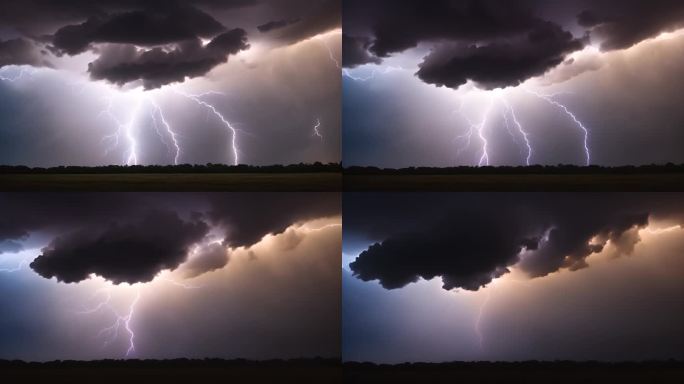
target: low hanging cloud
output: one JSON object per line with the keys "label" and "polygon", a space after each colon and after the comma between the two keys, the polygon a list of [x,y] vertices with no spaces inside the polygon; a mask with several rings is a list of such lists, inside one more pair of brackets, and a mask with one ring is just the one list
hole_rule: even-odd
{"label": "low hanging cloud", "polygon": [[149,89],[158,88],[164,85],[176,82],[182,82],[186,79],[201,76],[207,73],[217,66],[227,62],[229,56],[249,48],[245,31],[240,29],[235,29],[218,36],[204,47],[199,39],[189,40],[180,44],[174,49],[169,51],[162,48],[156,48],[149,50],[140,50],[130,45],[114,45],[103,48],[100,57],[89,65],[89,71],[92,79],[105,80],[118,85],[123,85],[136,81],[142,81],[144,88]]}
{"label": "low hanging cloud", "polygon": [[209,216],[213,223],[225,229],[226,233],[224,243],[233,248],[248,246],[257,243],[265,235],[282,233],[292,224],[313,219],[340,215],[341,209],[341,202],[337,193],[280,193],[276,194],[244,193],[232,193],[227,199],[216,195],[212,200],[212,207]]}
{"label": "low hanging cloud", "polygon": [[0,68],[11,65],[28,65],[36,67],[50,67],[51,65],[45,54],[41,52],[39,47],[32,41],[24,38],[17,38],[4,41],[0,39]]}
{"label": "low hanging cloud", "polygon": [[[620,254],[629,254],[639,241],[638,229],[647,226],[651,217],[673,217],[683,223],[684,206],[672,195],[662,196],[661,203],[655,195],[614,196],[609,194],[587,196],[522,194],[499,197],[462,194],[444,195],[425,194],[392,199],[386,204],[372,196],[367,198],[357,196],[345,202],[345,223],[351,232],[358,231],[366,237],[379,237],[384,238],[360,254],[350,267],[355,276],[365,281],[378,280],[386,289],[397,289],[422,279],[442,278],[444,289],[477,290],[506,273],[514,266],[524,271],[532,278],[545,276],[563,269],[578,270],[587,267],[586,259],[591,255],[602,251],[609,240]],[[401,202],[401,215],[388,212],[400,209],[397,202]],[[395,223],[389,224],[381,215],[389,216]]]}
{"label": "low hanging cloud", "polygon": [[201,220],[184,221],[176,213],[157,211],[150,213],[138,223],[112,224],[104,230],[85,229],[54,239],[30,265],[32,269],[45,278],[55,278],[60,282],[75,283],[85,280],[93,273],[116,284],[127,283],[131,284],[149,282],[162,270],[173,270],[186,260],[190,246],[205,237],[209,230],[209,226]]}
{"label": "low hanging cloud", "polygon": [[343,34],[342,36],[343,66],[347,68],[352,68],[366,64],[379,64],[383,61],[381,59],[371,54],[369,50],[371,43],[370,39],[365,37],[354,37]]}
{"label": "low hanging cloud", "polygon": [[193,278],[201,275],[205,273],[220,269],[227,265],[229,261],[229,255],[228,251],[224,245],[220,243],[212,243],[199,246],[193,253],[192,258],[182,266],[184,278]]}
{"label": "low hanging cloud", "polygon": [[[28,0],[18,5],[8,1],[0,5],[0,22],[13,36],[19,34],[21,38],[4,41],[0,38],[0,66],[15,64],[46,66],[51,55],[72,57],[89,51],[99,57],[87,67],[91,78],[121,85],[141,81],[147,90],[203,76],[216,67],[227,62],[229,57],[249,48],[247,31],[262,31],[266,40],[281,45],[293,44],[339,27],[341,23],[340,2],[333,0],[318,1],[314,4],[307,0],[291,0],[286,3],[278,0],[175,0],[163,1],[131,0],[109,0],[101,1],[65,0],[57,3],[47,0]],[[255,20],[273,20],[259,26]]]}
{"label": "low hanging cloud", "polygon": [[644,40],[655,37],[664,32],[670,32],[684,27],[684,3],[678,0],[656,0],[647,2],[636,0],[616,1],[600,0],[590,3],[578,16],[579,24],[589,29],[591,34],[601,45],[601,49],[605,51],[623,49],[628,48]]}
{"label": "low hanging cloud", "polygon": [[[354,59],[345,61],[345,67],[352,68],[363,63],[375,62],[422,45],[432,49],[420,66],[417,76],[428,84],[457,88],[471,81],[485,89],[514,86],[534,77],[541,76],[565,62],[569,55],[584,48],[589,42],[598,43],[604,51],[628,48],[644,40],[684,27],[684,3],[677,0],[658,0],[647,2],[636,0],[619,1],[611,0],[588,1],[584,0],[565,1],[562,7],[553,2],[489,0],[423,1],[411,0],[399,2],[387,0],[366,1],[348,0],[344,6],[346,31],[357,38],[356,42],[349,40],[347,46]],[[358,42],[368,41],[367,46]]]}
{"label": "low hanging cloud", "polygon": [[153,8],[109,15],[91,17],[84,23],[62,27],[53,35],[53,49],[56,53],[74,55],[82,53],[91,48],[91,44],[102,43],[111,43],[128,44],[140,46],[155,46],[175,43],[198,38],[211,38],[225,31],[226,27],[205,12],[190,6],[176,6]]}
{"label": "low hanging cloud", "polygon": [[[339,216],[341,211],[339,193],[195,193],[167,194],[144,193],[62,194],[11,194],[0,194],[0,253],[45,247],[31,265],[32,269],[45,278],[56,278],[60,282],[73,283],[88,279],[92,273],[116,284],[150,282],[160,271],[180,269],[186,278],[196,277],[223,267],[229,262],[229,255],[238,248],[247,248],[257,243],[267,234],[281,234],[294,224],[314,219]],[[292,248],[302,240],[294,231],[283,236]]]}
{"label": "low hanging cloud", "polygon": [[263,33],[267,33],[276,30],[284,28],[293,24],[295,24],[301,21],[300,19],[282,19],[284,20],[272,21],[268,22],[257,27],[258,30]]}
{"label": "low hanging cloud", "polygon": [[525,37],[511,41],[480,46],[458,47],[447,45],[436,48],[422,62],[416,75],[426,83],[453,88],[457,88],[471,80],[480,87],[486,89],[503,88],[509,86],[516,86],[530,78],[541,75],[562,63],[569,54],[583,48],[585,44],[584,40],[574,38],[570,33],[551,23],[545,23]]}

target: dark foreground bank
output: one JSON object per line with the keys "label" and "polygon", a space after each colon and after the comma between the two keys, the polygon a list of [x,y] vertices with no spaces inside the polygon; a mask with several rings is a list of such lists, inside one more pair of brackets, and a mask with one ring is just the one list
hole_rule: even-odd
{"label": "dark foreground bank", "polygon": [[586,191],[601,192],[684,191],[684,166],[669,164],[637,167],[557,166],[502,167],[413,168],[399,169],[384,169],[369,167],[352,167],[344,169],[344,191],[398,191],[473,192],[483,191],[496,192],[582,192]]}
{"label": "dark foreground bank", "polygon": [[684,383],[684,363],[680,362],[619,363],[575,362],[533,362],[511,363],[482,363],[407,364],[395,365],[378,365],[367,363],[344,363],[344,383],[375,384],[428,383],[433,384],[440,383],[532,383],[562,383],[594,383],[598,384],[617,383]]}
{"label": "dark foreground bank", "polygon": [[313,383],[342,383],[342,370],[340,361],[335,359],[314,359],[258,362],[243,360],[181,360],[157,361],[147,360],[105,361],[80,362],[70,361],[43,363],[32,363],[0,361],[0,382],[5,383],[96,383],[100,384],[175,383]]}

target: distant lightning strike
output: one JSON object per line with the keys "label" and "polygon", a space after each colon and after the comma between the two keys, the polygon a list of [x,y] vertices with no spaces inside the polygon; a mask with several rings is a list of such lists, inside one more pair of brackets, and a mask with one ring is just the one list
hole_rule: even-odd
{"label": "distant lightning strike", "polygon": [[10,75],[6,68],[11,70],[12,66],[2,68],[0,71],[0,81],[4,81],[13,83],[28,77],[30,77],[35,73],[36,69],[32,67],[27,68],[23,66],[13,66],[19,70],[14,75]]}
{"label": "distant lightning strike", "polygon": [[230,133],[231,135],[231,145],[233,156],[233,165],[239,165],[239,151],[237,143],[237,129],[217,110],[215,106],[203,100],[202,97],[211,94],[208,93],[196,95],[184,93],[180,91],[176,90],[176,93],[188,99],[193,101],[199,105],[204,107],[211,111],[215,117],[217,117]]}
{"label": "distant lightning strike", "polygon": [[586,160],[586,164],[588,167],[591,163],[591,152],[589,146],[589,131],[582,122],[578,119],[574,113],[570,111],[568,107],[560,103],[553,98],[553,96],[545,95],[539,93],[531,90],[525,90],[526,92],[531,94],[559,108],[569,117],[570,117],[577,126],[577,127],[581,129],[584,135],[584,148]]}
{"label": "distant lightning strike", "polygon": [[161,123],[165,128],[167,133],[171,139],[175,149],[174,164],[177,165],[179,164],[179,159],[181,154],[181,150],[180,145],[178,140],[178,136],[173,130],[168,122],[165,117],[163,111],[159,105],[150,97],[150,102],[154,108],[154,112],[152,116],[153,121],[156,127],[157,125],[157,121],[156,116],[158,115],[161,121]]}
{"label": "distant lightning strike", "polygon": [[531,165],[531,159],[533,155],[533,149],[530,140],[528,132],[525,131],[522,125],[519,121],[517,117],[514,109],[510,103],[504,98],[501,98],[502,101],[508,113],[512,118],[514,123],[518,129],[518,130],[524,141],[527,148],[526,165],[529,166]]}
{"label": "distant lightning strike", "polygon": [[485,298],[479,307],[477,315],[475,319],[474,330],[478,338],[480,349],[482,351],[484,351],[484,336],[483,332],[481,328],[483,318],[486,306],[488,305],[492,297],[492,293],[490,289],[488,289],[487,294]]}
{"label": "distant lightning strike", "polygon": [[320,131],[321,123],[320,119],[317,119],[315,124],[313,128],[314,134],[316,136],[323,140],[324,138]]}
{"label": "distant lightning strike", "polygon": [[0,273],[13,273],[18,272],[22,270],[28,265],[28,261],[27,260],[23,260],[15,267],[4,267],[0,268]]}
{"label": "distant lightning strike", "polygon": [[104,347],[108,346],[117,339],[122,328],[128,333],[128,346],[125,356],[128,357],[135,352],[135,333],[132,327],[132,322],[135,312],[136,307],[141,297],[141,293],[138,289],[135,297],[128,307],[128,311],[125,315],[121,315],[111,304],[112,295],[111,288],[106,288],[95,292],[94,297],[103,296],[103,300],[98,303],[92,308],[77,312],[79,314],[85,315],[97,313],[106,310],[110,311],[115,317],[114,323],[100,330],[97,337],[101,338],[104,337]]}
{"label": "distant lightning strike", "polygon": [[[136,351],[136,333],[133,326],[133,323],[137,308],[142,296],[142,291],[143,287],[137,289],[134,299],[131,301],[125,314],[121,314],[112,304],[112,291],[113,287],[108,287],[97,290],[93,295],[91,300],[96,298],[101,297],[92,307],[75,312],[80,315],[90,315],[106,311],[111,313],[114,317],[114,321],[100,330],[97,336],[99,338],[104,338],[104,348],[116,341],[124,330],[126,334],[128,342],[125,357],[129,359]],[[166,282],[174,286],[187,290],[195,290],[203,288],[203,286],[196,286],[177,281],[171,278],[159,277],[157,280]]]}

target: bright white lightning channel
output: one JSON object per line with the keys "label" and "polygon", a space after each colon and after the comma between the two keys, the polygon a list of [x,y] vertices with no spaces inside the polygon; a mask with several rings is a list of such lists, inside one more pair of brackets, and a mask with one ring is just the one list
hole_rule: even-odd
{"label": "bright white lightning channel", "polygon": [[555,100],[553,96],[545,95],[536,92],[528,89],[525,90],[525,91],[547,102],[552,105],[557,107],[563,111],[568,117],[570,117],[577,126],[583,132],[584,138],[584,148],[587,166],[591,165],[591,152],[589,146],[589,131],[583,123],[578,119],[574,113],[570,111],[568,107]]}
{"label": "bright white lightning channel", "polygon": [[23,260],[15,267],[4,267],[0,268],[0,273],[13,273],[18,272],[22,270],[28,265],[28,261],[27,260]]}
{"label": "bright white lightning channel", "polygon": [[323,140],[324,138],[320,131],[321,123],[320,119],[317,119],[315,124],[313,128],[314,133],[313,134]]}
{"label": "bright white lightning channel", "polygon": [[102,300],[93,307],[76,313],[84,315],[97,313],[106,310],[110,311],[114,315],[115,319],[112,324],[102,329],[98,334],[98,338],[104,338],[104,348],[118,339],[121,329],[124,329],[128,335],[128,345],[125,357],[130,357],[131,354],[135,352],[135,333],[131,325],[135,312],[136,307],[141,297],[140,289],[138,289],[135,297],[129,306],[127,314],[121,315],[111,304],[111,288],[96,291],[93,297],[104,296]]}
{"label": "bright white lightning channel", "polygon": [[484,351],[484,335],[481,328],[482,322],[484,316],[484,312],[486,307],[490,301],[492,296],[492,293],[489,289],[486,296],[484,300],[481,304],[478,310],[477,317],[476,315],[474,326],[474,330],[478,338],[479,346],[481,351]]}
{"label": "bright white lightning channel", "polygon": [[176,93],[206,108],[213,113],[214,116],[218,118],[231,134],[231,145],[233,156],[233,164],[237,166],[239,163],[239,151],[237,143],[237,129],[217,110],[215,106],[203,100],[203,97],[214,94],[221,94],[216,92],[210,92],[196,95],[190,94],[175,90]]}
{"label": "bright white lightning channel", "polygon": [[[33,67],[19,66],[7,66],[0,69],[0,81],[4,81],[12,83],[33,76],[37,70]],[[10,73],[12,69],[18,69],[13,76]]]}

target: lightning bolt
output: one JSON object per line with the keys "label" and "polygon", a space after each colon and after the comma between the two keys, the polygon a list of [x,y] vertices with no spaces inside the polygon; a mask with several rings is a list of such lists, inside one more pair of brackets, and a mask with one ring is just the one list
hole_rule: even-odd
{"label": "lightning bolt", "polygon": [[[174,164],[177,165],[179,164],[179,159],[181,154],[181,150],[177,135],[172,129],[165,117],[163,111],[159,105],[150,97],[149,100],[152,105],[155,111],[152,113],[152,117],[155,127],[157,127],[157,120],[156,116],[158,115],[161,121],[161,123],[165,128],[168,135],[171,139],[175,149]],[[162,137],[162,141],[166,144],[166,143]]]}
{"label": "lightning bolt", "polygon": [[193,101],[199,105],[206,108],[213,113],[214,116],[218,118],[231,134],[231,145],[233,156],[233,165],[239,165],[239,152],[237,144],[237,129],[218,111],[214,105],[210,104],[202,99],[202,97],[215,93],[207,93],[196,95],[189,94],[176,90],[175,91],[176,93],[188,99]]}
{"label": "lightning bolt", "polygon": [[360,82],[367,82],[375,79],[379,75],[385,75],[394,72],[401,71],[405,71],[406,69],[402,67],[398,66],[386,66],[381,70],[373,69],[369,75],[365,76],[359,76],[352,74],[351,70],[344,68],[342,71],[343,76],[355,81]]}
{"label": "lightning bolt", "polygon": [[586,164],[588,167],[591,163],[591,153],[588,142],[590,133],[588,129],[577,117],[574,113],[570,111],[568,107],[560,103],[553,98],[553,95],[544,95],[528,89],[525,89],[526,92],[535,96],[562,110],[576,125],[583,133],[584,137],[584,148],[586,160]]}
{"label": "lightning bolt", "polygon": [[477,315],[475,319],[474,327],[474,331],[478,338],[480,349],[482,351],[484,351],[484,335],[481,328],[482,320],[484,316],[485,309],[491,299],[492,294],[491,290],[487,290],[487,294],[485,298],[479,308]]}
{"label": "lightning bolt", "polygon": [[[37,70],[35,68],[31,67],[26,68],[25,66],[7,66],[0,69],[0,81],[4,81],[12,83],[16,82],[25,78],[33,76]],[[16,70],[14,75],[9,74],[13,69],[18,69],[18,73]]]}
{"label": "lightning bolt", "polygon": [[342,69],[340,62],[335,56],[331,46],[330,46],[326,40],[319,36],[317,39],[327,50],[329,55],[330,60],[335,64],[336,68],[341,69]]}
{"label": "lightning bolt", "polygon": [[15,267],[6,267],[0,268],[0,272],[5,273],[13,273],[18,272],[24,269],[28,263],[28,261],[27,260],[23,260]]}
{"label": "lightning bolt", "polygon": [[142,107],[143,101],[142,99],[137,100],[136,105],[133,109],[130,117],[127,122],[123,122],[112,112],[114,97],[112,96],[108,98],[107,107],[98,114],[98,118],[106,117],[116,124],[116,130],[113,134],[105,136],[101,141],[113,140],[114,142],[112,146],[106,150],[105,154],[109,153],[110,150],[119,145],[121,136],[125,136],[129,144],[125,164],[130,165],[138,165],[138,156],[137,152],[138,148],[138,142],[133,132],[136,119]]}
{"label": "lightning bolt", "polygon": [[319,129],[321,126],[321,122],[319,118],[318,120],[317,118],[316,123],[313,128],[314,134],[316,136],[323,140],[323,136],[320,131]]}
{"label": "lightning bolt", "polygon": [[[508,113],[512,118],[514,123],[523,139],[527,148],[526,165],[529,166],[531,165],[531,159],[533,155],[533,149],[529,138],[529,134],[525,131],[522,125],[519,121],[517,117],[514,109],[510,103],[504,98],[501,98],[502,101]],[[504,119],[508,128],[508,119],[504,113]]]}
{"label": "lightning bolt", "polygon": [[140,288],[136,292],[136,296],[129,306],[127,314],[121,315],[111,304],[112,295],[111,288],[105,288],[94,292],[93,299],[103,295],[103,299],[91,308],[80,311],[77,314],[87,315],[97,313],[106,310],[110,312],[114,315],[114,322],[100,330],[97,336],[99,338],[104,338],[104,347],[106,347],[117,339],[122,329],[128,333],[128,345],[125,356],[128,358],[131,354],[135,352],[135,333],[132,327],[132,321],[134,317],[136,307],[141,297]]}
{"label": "lightning bolt", "polygon": [[129,308],[129,312],[124,319],[125,328],[129,334],[129,346],[126,353],[126,357],[128,357],[135,352],[135,334],[131,326],[131,322],[133,318],[136,306],[140,299],[141,295],[139,290],[138,290],[135,298],[131,304]]}
{"label": "lightning bolt", "polygon": [[161,280],[166,282],[174,286],[182,288],[188,290],[194,290],[203,288],[203,286],[198,286],[192,285],[177,281],[173,279],[167,278],[161,278]]}

